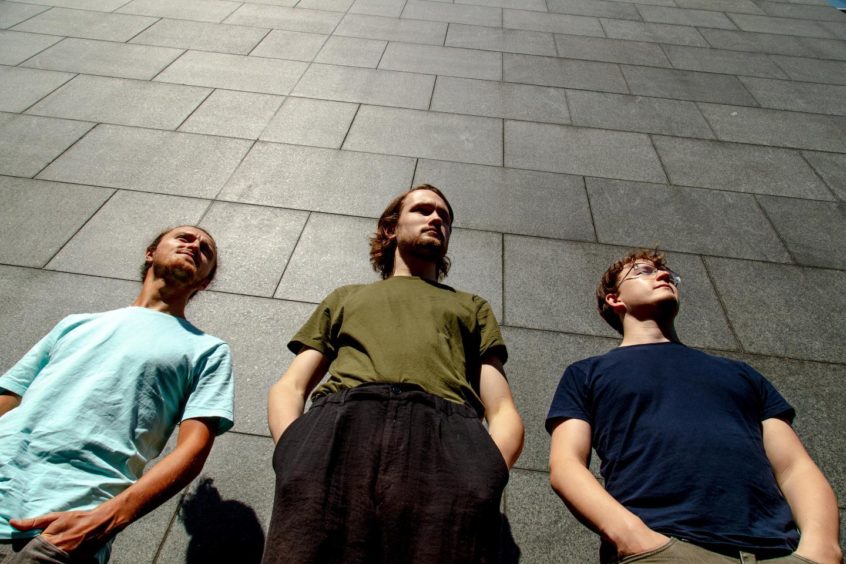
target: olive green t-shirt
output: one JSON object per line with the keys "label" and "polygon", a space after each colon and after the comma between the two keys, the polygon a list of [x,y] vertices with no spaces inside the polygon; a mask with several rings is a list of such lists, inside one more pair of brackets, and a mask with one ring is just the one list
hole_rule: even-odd
{"label": "olive green t-shirt", "polygon": [[295,355],[305,346],[318,350],[329,359],[329,379],[314,392],[313,398],[371,382],[417,384],[430,393],[452,401],[471,405],[480,413],[484,412],[479,395],[479,374],[482,357],[493,353],[504,363],[507,359],[507,352],[495,317],[489,305],[483,298],[416,277],[397,276],[367,285],[351,285],[338,288],[326,297],[287,346]]}

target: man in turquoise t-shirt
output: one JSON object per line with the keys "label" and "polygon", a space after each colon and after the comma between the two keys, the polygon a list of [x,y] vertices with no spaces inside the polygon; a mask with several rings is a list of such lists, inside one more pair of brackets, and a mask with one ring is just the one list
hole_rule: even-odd
{"label": "man in turquoise t-shirt", "polygon": [[[188,299],[211,283],[217,269],[217,249],[214,239],[202,229],[184,225],[161,233],[147,248],[142,272],[143,288],[131,307],[102,313],[74,315],[65,318],[0,379],[0,560],[11,562],[107,562],[112,539],[119,531],[181,490],[200,472],[216,436],[233,426],[233,385],[228,344],[197,329],[183,318]],[[143,475],[145,464],[160,453],[176,425],[181,422],[176,448]]]}

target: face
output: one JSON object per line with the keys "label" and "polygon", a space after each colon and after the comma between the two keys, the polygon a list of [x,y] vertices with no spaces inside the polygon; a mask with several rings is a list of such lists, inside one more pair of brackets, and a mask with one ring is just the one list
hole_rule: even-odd
{"label": "face", "polygon": [[639,260],[634,263],[626,264],[617,279],[617,293],[608,295],[613,299],[624,304],[629,311],[640,306],[655,306],[661,304],[674,304],[672,309],[677,309],[679,299],[677,275],[667,270],[657,270],[652,262],[645,260]]}
{"label": "face", "polygon": [[428,190],[417,190],[408,193],[403,202],[394,235],[397,240],[397,247],[421,258],[436,260],[446,255],[451,231],[451,219],[445,202],[436,194]]}
{"label": "face", "polygon": [[147,253],[146,260],[151,263],[156,276],[189,285],[193,287],[204,287],[207,283],[207,279],[216,263],[217,251],[215,242],[207,233],[200,229],[188,226],[181,226],[170,231],[163,237],[154,251]]}

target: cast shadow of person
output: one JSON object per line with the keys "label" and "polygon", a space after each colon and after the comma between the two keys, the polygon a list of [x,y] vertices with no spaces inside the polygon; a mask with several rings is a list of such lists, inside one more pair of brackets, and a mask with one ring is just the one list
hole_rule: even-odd
{"label": "cast shadow of person", "polygon": [[516,564],[520,562],[521,556],[521,550],[514,540],[509,520],[505,514],[501,514],[501,522],[499,544],[499,560],[500,564]]}
{"label": "cast shadow of person", "polygon": [[254,510],[243,503],[233,500],[224,500],[210,478],[203,478],[194,493],[188,495],[182,502],[179,515],[190,538],[185,564],[205,564],[211,562],[236,562],[245,564],[260,563],[265,539],[261,525]]}

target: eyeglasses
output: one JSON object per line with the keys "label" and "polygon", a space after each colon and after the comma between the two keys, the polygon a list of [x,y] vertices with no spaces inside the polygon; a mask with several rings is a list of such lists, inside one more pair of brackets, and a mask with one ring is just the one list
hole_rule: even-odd
{"label": "eyeglasses", "polygon": [[616,286],[614,290],[616,292],[625,280],[637,278],[644,276],[648,277],[655,275],[659,272],[666,272],[669,276],[669,282],[678,288],[680,284],[681,280],[680,276],[676,273],[668,268],[659,268],[651,264],[645,263],[635,263],[632,266],[624,276],[622,280]]}

